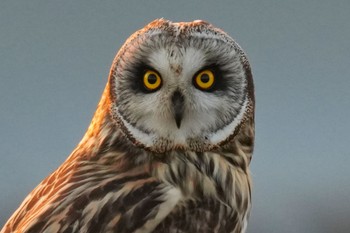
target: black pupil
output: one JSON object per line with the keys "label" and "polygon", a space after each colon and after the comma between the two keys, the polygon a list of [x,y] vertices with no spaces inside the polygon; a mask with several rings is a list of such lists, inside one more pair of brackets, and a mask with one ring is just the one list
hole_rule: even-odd
{"label": "black pupil", "polygon": [[209,78],[210,79],[208,74],[202,74],[200,78],[203,83],[205,83],[209,82]]}
{"label": "black pupil", "polygon": [[155,74],[150,74],[148,77],[148,82],[151,84],[155,84],[157,80],[157,78]]}

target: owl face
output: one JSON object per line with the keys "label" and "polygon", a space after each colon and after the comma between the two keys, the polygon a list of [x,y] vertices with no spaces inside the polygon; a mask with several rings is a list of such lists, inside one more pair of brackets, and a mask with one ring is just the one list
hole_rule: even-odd
{"label": "owl face", "polygon": [[242,54],[238,46],[230,37],[220,30],[203,21],[196,21],[188,23],[173,23],[163,20],[156,20],[130,37],[116,56],[112,68],[110,78],[112,100],[111,113],[129,139],[138,145],[155,152],[162,152],[179,149],[187,149],[197,151],[203,151],[212,149],[232,136],[243,121],[249,104],[249,98],[247,72],[242,61]]}

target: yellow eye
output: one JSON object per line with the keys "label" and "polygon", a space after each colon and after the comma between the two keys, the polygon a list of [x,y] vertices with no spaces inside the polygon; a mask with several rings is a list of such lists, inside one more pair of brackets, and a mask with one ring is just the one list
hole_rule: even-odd
{"label": "yellow eye", "polygon": [[206,69],[198,74],[197,75],[194,80],[195,82],[195,84],[199,89],[206,90],[210,89],[213,86],[215,79],[213,72],[210,70]]}
{"label": "yellow eye", "polygon": [[150,91],[154,91],[158,89],[161,85],[161,79],[159,75],[159,74],[154,71],[150,70],[147,70],[144,75],[143,78],[143,83],[146,89]]}

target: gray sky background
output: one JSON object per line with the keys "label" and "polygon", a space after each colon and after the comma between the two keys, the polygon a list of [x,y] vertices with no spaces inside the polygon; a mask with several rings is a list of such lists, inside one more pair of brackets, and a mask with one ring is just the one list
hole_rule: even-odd
{"label": "gray sky background", "polygon": [[60,165],[79,142],[88,126],[107,79],[110,65],[117,51],[130,34],[154,19],[162,17],[175,21],[191,21],[195,19],[204,19],[221,28],[234,37],[247,53],[251,63],[255,80],[257,105],[256,112],[256,148],[251,167],[254,181],[252,213],[248,233],[322,233],[330,232],[347,233],[350,228],[350,155],[349,151],[350,113],[350,0],[318,0],[262,1],[258,0],[234,1],[114,1],[110,0],[100,1],[77,0],[73,1],[32,1],[1,0],[0,5],[0,216],[1,227],[28,193],[44,178]]}

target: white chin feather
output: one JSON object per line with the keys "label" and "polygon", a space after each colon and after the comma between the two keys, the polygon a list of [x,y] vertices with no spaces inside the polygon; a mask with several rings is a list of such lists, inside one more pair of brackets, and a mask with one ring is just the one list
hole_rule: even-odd
{"label": "white chin feather", "polygon": [[118,115],[125,127],[129,132],[135,139],[146,147],[152,147],[156,138],[156,135],[153,133],[146,133],[136,128],[127,122],[119,112],[117,107],[115,107],[114,111],[118,112]]}
{"label": "white chin feather", "polygon": [[236,128],[241,122],[244,116],[248,103],[248,99],[246,95],[245,100],[241,108],[239,113],[232,122],[223,128],[219,130],[208,135],[208,139],[211,144],[215,145],[223,141],[227,138],[234,132]]}

